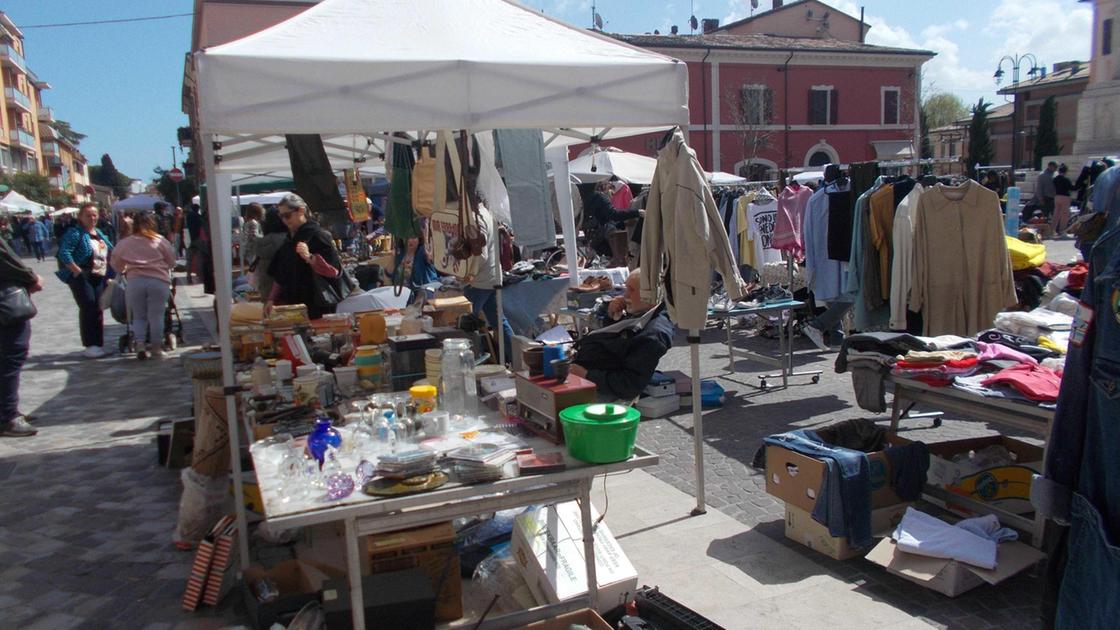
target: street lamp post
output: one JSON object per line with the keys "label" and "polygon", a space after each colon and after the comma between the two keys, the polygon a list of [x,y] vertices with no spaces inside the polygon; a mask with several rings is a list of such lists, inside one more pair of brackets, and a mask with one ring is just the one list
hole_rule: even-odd
{"label": "street lamp post", "polygon": [[[1016,86],[1020,80],[1020,67],[1023,62],[1029,61],[1031,65],[1027,73],[1032,78],[1042,69],[1036,57],[1030,53],[1006,55],[1001,58],[993,76],[997,85],[999,85],[1004,75],[1003,65],[1005,61],[1009,63],[1012,71],[1012,87]],[[1019,150],[1018,127],[1019,123],[1018,110],[1018,95],[1015,93],[1013,102],[1011,154],[1011,181],[1014,182],[1014,171],[1019,164]]]}

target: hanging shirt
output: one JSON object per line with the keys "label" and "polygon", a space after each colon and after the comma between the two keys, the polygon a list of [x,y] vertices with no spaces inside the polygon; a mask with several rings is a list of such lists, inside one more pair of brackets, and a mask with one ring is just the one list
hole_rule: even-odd
{"label": "hanging shirt", "polygon": [[778,196],[778,204],[775,227],[772,240],[772,246],[778,250],[790,253],[793,257],[799,260],[804,258],[804,249],[802,237],[802,226],[806,205],[813,193],[808,187],[791,185],[785,187]]}
{"label": "hanging shirt", "polygon": [[754,269],[762,269],[766,263],[782,261],[781,252],[773,247],[772,241],[777,215],[777,200],[768,194],[756,196],[753,202],[747,205],[745,220],[740,224],[739,231],[743,238],[744,244],[743,250],[744,256],[749,255],[752,262],[748,262]]}
{"label": "hanging shirt", "polygon": [[841,262],[828,258],[829,200],[824,187],[813,193],[808,201],[804,217],[802,237],[805,249],[805,262],[811,277],[810,286],[817,301],[833,301],[842,296],[841,276],[842,268]]}
{"label": "hanging shirt", "polygon": [[[874,249],[870,246],[869,213],[869,197],[882,186],[882,178],[878,178],[872,187],[857,198],[854,218],[852,244],[852,254],[844,279],[844,293],[853,300],[853,327],[862,332],[887,330],[889,318],[889,308],[880,301],[876,306],[869,298],[879,293],[878,280],[878,262]],[[865,273],[872,263],[874,274]]]}
{"label": "hanging shirt", "polygon": [[625,210],[629,209],[633,196],[629,186],[623,183],[618,188],[611,196],[611,204],[617,209]]}
{"label": "hanging shirt", "polygon": [[850,260],[850,254],[854,206],[851,188],[849,182],[842,184],[832,184],[827,187],[828,201],[828,226],[827,230],[828,242],[828,254],[830,259],[846,262]]}
{"label": "hanging shirt", "polygon": [[872,245],[876,251],[880,284],[880,300],[888,300],[890,295],[891,262],[894,218],[896,206],[894,199],[894,184],[886,184],[870,196],[869,200],[870,208],[870,231],[872,238]]}
{"label": "hanging shirt", "polygon": [[890,326],[892,330],[906,330],[910,290],[912,281],[913,258],[913,214],[924,189],[921,185],[915,185],[898,206],[895,212],[892,225],[892,239],[893,257],[891,261],[890,288]]}

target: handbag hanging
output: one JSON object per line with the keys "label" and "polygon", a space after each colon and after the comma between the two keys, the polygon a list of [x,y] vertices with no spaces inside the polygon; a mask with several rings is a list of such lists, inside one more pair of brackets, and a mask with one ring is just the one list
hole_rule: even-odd
{"label": "handbag hanging", "polygon": [[436,202],[437,158],[430,153],[435,149],[430,145],[421,144],[417,161],[412,171],[411,188],[411,196],[413,208],[416,214],[423,217],[430,217],[435,210]]}
{"label": "handbag hanging", "polygon": [[12,326],[20,324],[36,316],[37,309],[31,300],[30,295],[25,287],[17,285],[11,285],[0,288],[0,326]]}
{"label": "handbag hanging", "polygon": [[[464,154],[454,150],[448,151],[448,146],[456,143],[450,131],[442,130],[437,134],[436,155],[437,178],[435,196],[436,208],[428,220],[424,235],[425,247],[433,265],[440,273],[468,281],[476,275],[480,262],[477,257],[461,256],[464,252],[463,221],[478,220],[467,213],[461,203],[465,188],[462,178],[465,166],[461,159]],[[454,201],[448,201],[448,197],[452,197]]]}

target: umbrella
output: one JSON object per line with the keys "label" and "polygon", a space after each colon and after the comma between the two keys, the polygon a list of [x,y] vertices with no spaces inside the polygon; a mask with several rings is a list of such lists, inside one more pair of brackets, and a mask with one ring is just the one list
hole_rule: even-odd
{"label": "umbrella", "polygon": [[647,185],[651,183],[657,162],[655,158],[622,151],[614,147],[588,149],[576,159],[569,161],[569,172],[583,183],[592,183],[609,178],[613,175],[630,184]]}

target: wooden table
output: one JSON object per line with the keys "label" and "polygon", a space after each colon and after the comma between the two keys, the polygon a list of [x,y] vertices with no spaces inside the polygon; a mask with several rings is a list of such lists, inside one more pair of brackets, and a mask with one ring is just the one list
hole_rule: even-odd
{"label": "wooden table", "polygon": [[[1040,437],[1044,442],[1044,453],[1054,415],[1054,410],[1023,402],[983,396],[951,387],[935,387],[913,379],[892,375],[887,378],[894,388],[890,433],[896,434],[901,417],[912,404],[921,404],[960,414],[967,420],[986,421],[1019,429]],[[1041,549],[1045,519],[1036,514],[1033,520],[1022,515],[1012,513],[989,504],[956,494],[939,487],[927,485],[922,495],[944,501],[950,501],[964,505],[978,513],[997,515],[1003,523],[1030,534],[1032,544]]]}

